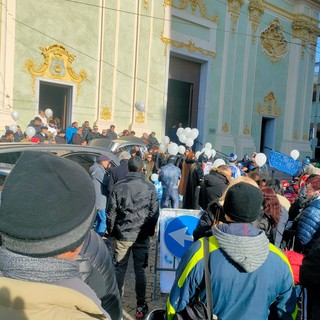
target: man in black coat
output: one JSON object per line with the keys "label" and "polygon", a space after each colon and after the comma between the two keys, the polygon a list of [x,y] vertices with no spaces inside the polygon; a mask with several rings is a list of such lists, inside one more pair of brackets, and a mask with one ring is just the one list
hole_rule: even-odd
{"label": "man in black coat", "polygon": [[131,156],[128,152],[124,151],[122,151],[119,156],[120,164],[119,166],[111,168],[109,171],[109,176],[108,191],[109,195],[113,189],[114,185],[119,181],[125,179],[129,171],[128,166],[128,161],[131,157]]}
{"label": "man in black coat", "polygon": [[157,196],[157,192],[153,184],[145,180],[145,175],[143,171],[143,160],[138,157],[134,157],[128,160],[128,166],[129,172],[126,178],[116,183],[111,194],[107,212],[107,216],[108,220],[107,224],[108,232],[114,239],[114,259],[116,275],[119,291],[123,296],[124,280],[130,253],[132,250],[135,274],[135,285],[137,305],[136,314],[136,319],[143,319],[149,310],[146,301],[146,278],[145,269],[148,264],[149,236],[154,236],[155,228],[159,214],[159,208]]}

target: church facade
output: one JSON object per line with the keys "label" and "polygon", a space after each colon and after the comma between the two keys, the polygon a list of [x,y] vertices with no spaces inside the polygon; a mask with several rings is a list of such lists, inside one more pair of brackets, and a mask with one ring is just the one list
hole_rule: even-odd
{"label": "church facade", "polygon": [[[19,124],[23,131],[40,109],[51,109],[65,128],[75,120],[81,124],[86,120],[98,124],[100,130],[114,124],[117,132],[127,129],[135,131],[140,136],[144,132],[156,131],[158,140],[167,135],[172,124],[182,123],[183,127],[197,128],[200,133],[195,143],[195,149],[200,150],[206,142],[210,142],[216,150],[227,154],[234,152],[240,155],[254,151],[267,153],[273,149],[289,155],[292,149],[298,149],[301,155],[310,154],[310,121],[312,109],[312,98],[320,6],[316,1],[244,0],[224,0],[220,1],[202,0],[90,0],[73,1],[63,0],[41,1],[3,0],[1,5],[0,98],[0,132],[6,125]],[[15,122],[11,117],[13,110],[19,113],[19,119]]]}

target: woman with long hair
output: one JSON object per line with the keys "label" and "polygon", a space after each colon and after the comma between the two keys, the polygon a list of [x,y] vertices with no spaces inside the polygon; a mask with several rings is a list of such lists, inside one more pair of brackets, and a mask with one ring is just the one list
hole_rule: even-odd
{"label": "woman with long hair", "polygon": [[262,208],[262,212],[259,218],[253,224],[258,228],[265,231],[266,235],[271,243],[275,244],[277,233],[277,227],[281,218],[281,206],[279,201],[275,192],[272,188],[268,187],[262,187],[261,190],[264,198]]}
{"label": "woman with long hair", "polygon": [[185,154],[186,157],[182,165],[181,176],[181,177],[178,189],[180,195],[183,197],[186,191],[186,188],[189,175],[192,164],[194,164],[196,160],[195,154],[190,148],[186,149]]}

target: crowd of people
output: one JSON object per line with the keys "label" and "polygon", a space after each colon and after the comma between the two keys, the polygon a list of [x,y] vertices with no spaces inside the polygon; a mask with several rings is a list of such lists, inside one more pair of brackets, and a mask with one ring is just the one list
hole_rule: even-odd
{"label": "crowd of people", "polygon": [[[111,167],[109,157],[103,154],[89,170],[89,174],[73,163],[46,153],[37,156],[31,151],[24,152],[5,182],[1,196],[0,219],[0,231],[1,237],[0,282],[9,292],[0,291],[0,315],[9,318],[25,315],[27,319],[41,319],[43,312],[53,313],[52,319],[64,318],[61,312],[77,319],[122,319],[121,300],[125,287],[124,280],[131,252],[135,273],[136,319],[144,319],[149,312],[146,297],[146,270],[149,254],[149,238],[154,235],[161,208],[167,208],[200,210],[199,222],[193,233],[194,241],[180,261],[164,315],[169,320],[184,317],[187,306],[192,307],[196,300],[208,303],[204,268],[209,267],[212,296],[212,313],[221,319],[293,319],[302,294],[307,295],[307,304],[304,309],[311,320],[320,319],[319,291],[320,275],[320,175],[313,173],[311,163],[306,164],[296,184],[296,197],[289,201],[285,193],[290,184],[270,177],[267,165],[261,167],[255,162],[256,153],[239,158],[232,152],[226,162],[215,167],[214,161],[203,152],[198,157],[192,148],[186,148],[183,154],[171,154],[161,147],[153,132],[143,135],[148,147],[146,152],[135,145],[130,152],[122,151],[119,156],[120,166]],[[89,122],[85,121],[80,128],[75,121],[65,132],[55,124],[50,131],[57,138],[62,131],[67,142],[82,144],[101,136],[96,125],[91,131]],[[36,116],[32,124],[38,129],[36,137],[47,135],[49,128]],[[47,208],[44,216],[42,206],[36,206],[39,194],[43,194],[44,182],[51,192],[41,196]],[[103,134],[113,139],[118,137],[112,124]],[[10,294],[12,299],[24,298],[22,307],[2,296]],[[13,141],[16,134],[8,132],[4,138]],[[39,304],[39,294],[27,295],[30,290],[43,293]],[[32,179],[32,192],[24,192]],[[53,307],[48,310],[46,306],[49,301]],[[208,249],[203,248],[208,240]],[[60,300],[68,296],[67,301]]]}
{"label": "crowd of people", "polygon": [[[38,115],[35,116],[30,122],[25,131],[23,131],[19,125],[15,125],[14,131],[10,126],[6,126],[5,132],[0,139],[0,143],[21,142],[46,143],[49,144],[53,143],[58,144],[68,144],[87,145],[91,140],[99,138],[106,138],[110,140],[114,140],[118,138],[130,136],[136,136],[135,131],[126,129],[118,134],[115,130],[115,125],[112,124],[108,129],[99,130],[99,126],[94,123],[92,129],[90,126],[90,122],[85,120],[81,127],[77,121],[72,122],[69,126],[63,128],[60,117],[46,117],[45,112],[41,109]],[[145,133],[140,137],[149,144],[159,144],[155,136],[155,132]],[[33,128],[32,134],[28,133],[28,128]]]}

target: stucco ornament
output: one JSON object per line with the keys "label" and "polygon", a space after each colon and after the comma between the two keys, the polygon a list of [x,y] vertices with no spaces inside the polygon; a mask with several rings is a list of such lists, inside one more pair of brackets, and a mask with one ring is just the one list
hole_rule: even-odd
{"label": "stucco ornament", "polygon": [[260,24],[261,18],[264,12],[264,0],[250,0],[249,5],[248,3],[249,19],[251,23],[252,35],[252,42],[254,45],[255,41],[256,35],[255,36],[258,27]]}
{"label": "stucco ornament", "polygon": [[35,94],[35,82],[37,77],[40,77],[57,80],[61,80],[74,83],[77,85],[77,96],[79,95],[81,82],[87,78],[87,74],[85,70],[81,70],[77,76],[72,66],[72,64],[75,58],[75,55],[69,53],[63,46],[58,44],[53,45],[48,47],[41,47],[41,53],[44,58],[44,60],[38,68],[35,67],[36,63],[30,59],[25,62],[25,68],[30,74],[32,78],[31,84],[32,88],[33,94]]}
{"label": "stucco ornament", "polygon": [[264,98],[264,104],[262,105],[259,103],[258,102],[257,110],[260,115],[265,115],[277,117],[281,115],[281,108],[277,107],[277,101],[275,96],[273,92],[271,90]]}
{"label": "stucco ornament", "polygon": [[288,52],[288,44],[283,33],[283,29],[278,19],[275,19],[265,30],[261,32],[260,37],[260,43],[263,51],[267,56],[273,63],[277,62],[284,58]]}

